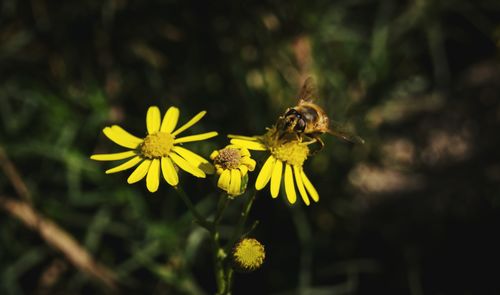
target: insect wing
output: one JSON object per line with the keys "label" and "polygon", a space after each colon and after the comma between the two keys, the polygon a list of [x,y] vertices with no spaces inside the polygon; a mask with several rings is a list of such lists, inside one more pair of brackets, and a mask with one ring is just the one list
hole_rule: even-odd
{"label": "insect wing", "polygon": [[312,77],[308,77],[304,82],[302,87],[299,93],[299,103],[303,101],[308,102],[312,102],[317,96],[317,90],[315,82],[313,78]]}
{"label": "insect wing", "polygon": [[328,132],[333,135],[342,139],[349,142],[357,144],[363,144],[366,142],[362,138],[353,133],[348,131],[340,125],[338,123],[330,122],[330,128]]}

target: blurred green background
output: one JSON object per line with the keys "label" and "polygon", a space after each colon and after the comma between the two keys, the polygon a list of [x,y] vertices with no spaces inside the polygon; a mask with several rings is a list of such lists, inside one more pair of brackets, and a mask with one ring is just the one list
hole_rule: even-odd
{"label": "blurred green background", "polygon": [[[128,173],[104,175],[113,164],[90,161],[89,154],[121,151],[101,134],[102,127],[116,123],[138,136],[145,136],[145,114],[149,105],[157,105],[164,111],[171,105],[180,107],[182,123],[201,110],[208,110],[207,116],[190,130],[191,134],[215,130],[221,134],[213,140],[185,145],[204,156],[228,143],[226,134],[261,135],[287,107],[294,105],[301,82],[310,75],[316,78],[320,95],[319,101],[331,118],[363,137],[367,143],[359,147],[325,135],[326,148],[308,161],[305,169],[321,195],[320,202],[307,207],[299,202],[291,208],[282,198],[273,201],[266,190],[259,195],[250,218],[261,220],[253,235],[266,246],[267,258],[263,268],[251,274],[235,274],[234,294],[499,294],[500,244],[496,238],[500,224],[500,4],[497,0],[333,1],[133,1],[121,0],[87,1],[2,0],[0,6],[0,144],[19,171],[31,193],[32,208],[67,231],[98,260],[116,273],[121,294],[211,294],[215,291],[209,245],[205,232],[192,223],[187,209],[165,182],[153,196],[146,190],[144,181],[134,185],[125,184]],[[66,258],[4,209],[0,215],[0,294],[107,294],[111,290],[76,269]],[[202,181],[182,173],[181,183],[203,213],[213,212],[218,194],[212,181]],[[8,179],[0,174],[0,196],[21,200]],[[222,231],[229,229],[242,203],[235,199],[223,221]]]}

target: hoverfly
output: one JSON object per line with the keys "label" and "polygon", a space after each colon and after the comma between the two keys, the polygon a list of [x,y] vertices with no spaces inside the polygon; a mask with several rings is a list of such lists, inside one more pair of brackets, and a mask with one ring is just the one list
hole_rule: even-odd
{"label": "hoverfly", "polygon": [[321,107],[314,102],[316,95],[316,87],[313,79],[309,76],[305,81],[299,93],[297,105],[287,109],[283,115],[279,117],[276,125],[281,138],[289,135],[293,135],[299,139],[311,139],[312,142],[317,141],[320,145],[320,150],[325,145],[319,136],[325,133],[328,133],[347,141],[354,143],[359,143],[363,144],[364,140],[358,136],[345,130],[338,124],[331,122],[326,113]]}

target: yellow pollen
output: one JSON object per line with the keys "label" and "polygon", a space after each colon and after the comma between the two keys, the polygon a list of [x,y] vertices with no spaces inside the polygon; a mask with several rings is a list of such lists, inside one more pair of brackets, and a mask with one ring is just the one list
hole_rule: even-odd
{"label": "yellow pollen", "polygon": [[260,242],[255,239],[245,238],[238,243],[234,248],[233,253],[233,258],[235,263],[239,268],[243,270],[250,271],[254,270],[258,268],[263,264],[265,257],[265,251],[264,247]]}
{"label": "yellow pollen", "polygon": [[241,158],[242,158],[241,154],[239,150],[234,148],[225,148],[221,150],[220,150],[218,155],[216,156],[214,160],[214,164],[219,165],[224,169],[234,169],[238,168],[241,164]]}
{"label": "yellow pollen", "polygon": [[291,141],[279,145],[274,147],[270,147],[271,154],[276,158],[291,165],[296,166],[302,166],[307,157],[309,153],[309,149],[306,145],[301,143],[297,141]]}
{"label": "yellow pollen", "polygon": [[263,137],[263,142],[268,148],[273,156],[277,159],[288,164],[295,166],[302,166],[304,162],[307,158],[310,151],[307,145],[303,143],[297,139],[284,138],[280,139],[280,134],[275,127],[269,129],[267,133]]}
{"label": "yellow pollen", "polygon": [[167,156],[173,146],[174,138],[171,134],[163,132],[155,132],[157,133],[150,134],[145,138],[140,146],[140,150],[142,155],[147,158],[151,159],[155,158],[159,158]]}

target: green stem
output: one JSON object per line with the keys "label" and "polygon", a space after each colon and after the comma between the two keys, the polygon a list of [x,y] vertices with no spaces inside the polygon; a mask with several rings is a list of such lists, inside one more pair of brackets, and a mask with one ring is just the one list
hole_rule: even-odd
{"label": "green stem", "polygon": [[217,228],[217,226],[221,219],[224,211],[230,199],[225,195],[221,195],[216,213],[213,222],[207,221],[200,213],[182,188],[177,187],[176,191],[191,212],[198,224],[203,227],[209,232],[213,250],[214,269],[217,286],[217,294],[224,295],[230,294],[230,283],[232,276],[232,269],[225,267],[227,256],[226,252],[220,244],[220,234]]}
{"label": "green stem", "polygon": [[[231,295],[232,280],[234,271],[232,267],[228,262],[227,254],[238,238],[241,238],[243,233],[246,222],[253,203],[256,196],[256,192],[249,197],[244,205],[233,236],[227,245],[223,248],[220,243],[220,234],[217,227],[230,200],[229,196],[223,195],[220,197],[217,210],[213,222],[210,222],[200,214],[196,208],[182,188],[176,187],[176,191],[193,215],[197,223],[209,231],[213,249],[214,269],[217,286],[217,295]],[[251,230],[255,227],[257,223],[254,223]]]}
{"label": "green stem", "polygon": [[225,194],[221,194],[220,198],[219,199],[217,211],[214,218],[213,224],[216,226],[218,225],[223,215],[223,213],[227,206],[230,200],[230,198],[229,196]]}
{"label": "green stem", "polygon": [[216,273],[217,291],[216,295],[231,295],[232,283],[233,273],[234,271],[231,265],[227,261],[227,256],[225,251],[220,247],[217,256],[216,254],[215,269]]}
{"label": "green stem", "polygon": [[241,238],[245,238],[246,237],[258,226],[259,222],[257,219],[250,227],[246,232],[241,235]]}
{"label": "green stem", "polygon": [[234,232],[233,236],[229,242],[226,246],[226,251],[230,251],[230,248],[235,244],[238,239],[242,237],[242,233],[243,233],[246,222],[248,218],[249,213],[251,209],[257,193],[255,192],[247,199],[239,218],[238,223]]}
{"label": "green stem", "polygon": [[216,213],[213,222],[213,230],[212,237],[215,274],[217,286],[217,294],[223,295],[230,294],[230,287],[228,283],[227,273],[227,269],[225,265],[227,265],[227,254],[225,250],[221,247],[220,242],[220,238],[219,233],[217,227],[230,200],[229,196],[225,194],[221,194],[218,204]]}
{"label": "green stem", "polygon": [[227,286],[226,281],[226,275],[225,270],[224,263],[226,259],[227,255],[224,250],[220,245],[219,234],[216,230],[213,235],[211,235],[212,239],[213,249],[214,269],[216,282],[217,286],[217,295],[223,295],[228,294]]}
{"label": "green stem", "polygon": [[226,271],[226,288],[228,292],[226,293],[230,294],[231,293],[232,285],[232,280],[234,271],[232,267],[230,266],[229,266]]}
{"label": "green stem", "polygon": [[195,219],[198,224],[206,229],[210,232],[214,231],[213,230],[213,225],[204,218],[198,211],[192,202],[182,188],[176,186],[175,190],[181,198],[191,212]]}

